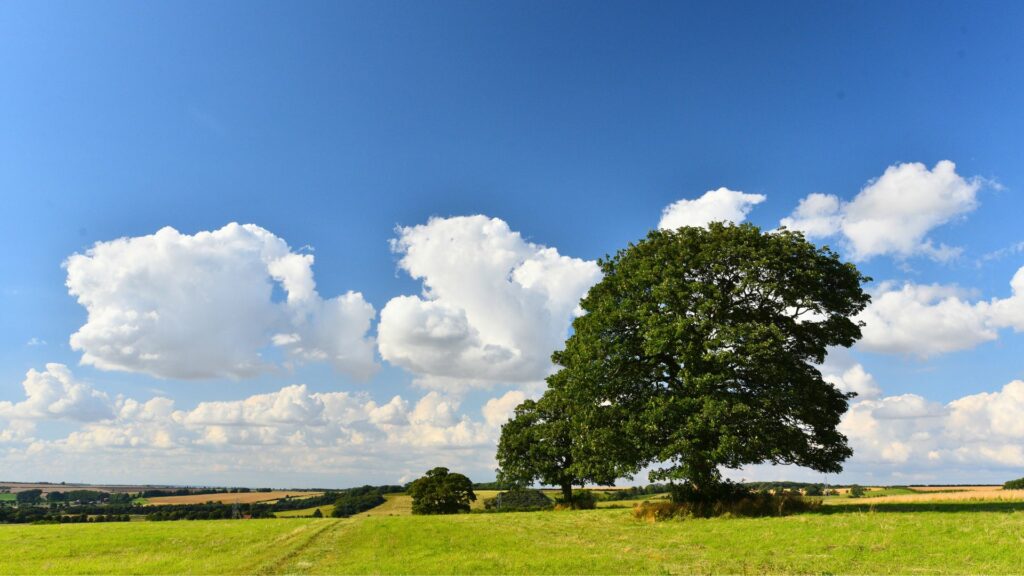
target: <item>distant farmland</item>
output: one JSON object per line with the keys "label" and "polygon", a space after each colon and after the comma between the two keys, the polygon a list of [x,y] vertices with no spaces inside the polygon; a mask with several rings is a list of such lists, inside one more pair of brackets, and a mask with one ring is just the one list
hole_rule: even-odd
{"label": "distant farmland", "polygon": [[288,497],[295,498],[307,498],[321,495],[323,492],[293,491],[270,491],[265,492],[220,493],[208,494],[195,494],[176,496],[167,496],[146,498],[146,503],[151,506],[185,504],[201,504],[209,502],[217,502],[229,504],[234,503],[240,504],[275,501]]}
{"label": "distant farmland", "polygon": [[[851,503],[876,504],[922,503],[923,504],[945,502],[949,503],[964,502],[986,502],[1011,501],[1015,502],[1024,501],[1024,490],[1005,490],[991,486],[987,487],[970,487],[966,489],[951,488],[943,491],[937,489],[915,494],[906,494],[869,497],[858,499],[843,499]],[[915,486],[914,491],[921,490]]]}

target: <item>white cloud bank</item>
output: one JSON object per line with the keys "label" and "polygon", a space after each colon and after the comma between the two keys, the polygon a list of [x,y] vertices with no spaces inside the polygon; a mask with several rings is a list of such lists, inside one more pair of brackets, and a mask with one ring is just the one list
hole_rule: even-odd
{"label": "white cloud bank", "polygon": [[859,464],[884,464],[905,466],[908,470],[967,465],[991,467],[1016,468],[1024,466],[1024,381],[1015,380],[996,392],[969,395],[945,404],[935,403],[913,393],[853,403],[840,428],[850,439],[855,451],[855,458]]}
{"label": "white cloud bank", "polygon": [[[356,291],[326,300],[316,292],[312,269],[313,255],[294,253],[283,240],[259,226],[231,224],[218,230],[187,235],[167,226],[152,235],[99,242],[84,254],[74,254],[66,262],[68,290],[88,312],[87,322],[70,338],[72,349],[83,352],[81,363],[105,370],[140,372],[163,378],[195,379],[225,377],[238,378],[250,377],[271,367],[261,352],[273,344],[296,361],[330,361],[338,370],[363,379],[376,371],[373,339],[366,335],[376,311]],[[276,286],[286,294],[285,302],[277,302],[272,295]]]}
{"label": "white cloud bank", "polygon": [[882,176],[870,182],[849,202],[843,202],[835,195],[811,194],[802,200],[792,215],[780,221],[784,227],[804,231],[808,237],[820,239],[840,234],[848,246],[854,260],[863,261],[879,255],[890,255],[902,258],[923,255],[942,261],[956,257],[961,249],[941,244],[937,245],[927,236],[933,229],[973,210],[977,205],[976,195],[986,182],[978,177],[966,179],[956,173],[955,163],[943,159],[930,170],[922,163],[905,163],[888,167]]}
{"label": "white cloud bank", "polygon": [[742,223],[754,206],[765,201],[767,197],[760,194],[752,194],[721,188],[707,192],[697,199],[681,199],[664,208],[657,228],[664,229],[675,229],[685,226],[701,227],[716,221],[726,221],[736,223]]}
{"label": "white cloud bank", "polygon": [[954,286],[907,284],[901,286],[888,283],[881,285],[875,292],[871,303],[859,317],[864,323],[863,338],[857,345],[858,349],[882,353],[911,355],[924,358],[974,347],[982,343],[996,339],[1000,329],[1011,328],[1016,331],[1024,331],[1024,266],[1015,273],[1010,283],[1012,292],[1009,297],[986,300],[970,301],[962,290]]}
{"label": "white cloud bank", "polygon": [[[86,469],[97,478],[112,479],[96,463],[120,462],[119,470],[127,457],[164,467],[164,477],[179,465],[192,472],[193,477],[210,477],[201,470],[229,466],[225,471],[250,472],[254,462],[276,474],[293,469],[302,475],[312,472],[353,474],[351,481],[367,481],[360,473],[363,466],[380,471],[379,481],[393,482],[406,473],[418,474],[439,463],[459,466],[492,476],[495,445],[502,425],[526,395],[514,390],[486,402],[475,417],[461,412],[459,400],[434,390],[412,403],[399,395],[379,404],[363,393],[312,392],[304,385],[290,385],[270,393],[252,395],[241,400],[202,402],[190,410],[176,409],[173,400],[159,396],[145,402],[123,397],[113,398],[74,379],[68,367],[49,363],[45,372],[29,371],[24,381],[25,401],[0,403],[0,463],[20,462],[39,469],[64,465],[63,474],[74,472],[78,479]],[[61,439],[43,439],[33,436],[36,423],[45,420],[71,421],[77,427]]]}
{"label": "white cloud bank", "polygon": [[424,285],[422,294],[393,297],[382,310],[378,331],[379,352],[385,360],[413,372],[421,386],[447,390],[504,383],[524,384],[543,380],[551,371],[550,353],[562,347],[580,299],[601,276],[596,262],[561,255],[556,249],[528,242],[500,219],[478,216],[434,218],[422,225],[400,228],[391,247],[400,256],[399,267]]}

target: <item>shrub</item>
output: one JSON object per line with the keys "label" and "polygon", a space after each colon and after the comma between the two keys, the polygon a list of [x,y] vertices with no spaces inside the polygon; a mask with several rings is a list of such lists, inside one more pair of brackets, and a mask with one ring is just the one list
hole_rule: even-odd
{"label": "shrub", "polygon": [[547,510],[552,508],[554,504],[551,499],[539,490],[525,489],[513,489],[499,494],[495,497],[485,500],[485,510],[505,512],[516,511],[528,511]]}
{"label": "shrub", "polygon": [[863,497],[866,491],[862,486],[854,484],[850,487],[849,492],[849,496],[852,498],[858,498]]}
{"label": "shrub", "polygon": [[1009,490],[1024,489],[1024,477],[1019,479],[1011,480],[1004,483],[1003,488]]}
{"label": "shrub", "polygon": [[598,498],[594,493],[588,490],[581,490],[573,493],[572,502],[567,502],[563,499],[558,499],[555,508],[557,510],[584,510],[595,509]]}
{"label": "shrub", "polygon": [[792,495],[774,495],[766,493],[752,493],[739,499],[714,501],[704,500],[696,500],[680,502],[644,502],[634,507],[633,514],[635,518],[651,521],[656,521],[674,518],[705,518],[721,516],[755,517],[772,516],[784,516],[818,510],[822,505],[821,500]]}

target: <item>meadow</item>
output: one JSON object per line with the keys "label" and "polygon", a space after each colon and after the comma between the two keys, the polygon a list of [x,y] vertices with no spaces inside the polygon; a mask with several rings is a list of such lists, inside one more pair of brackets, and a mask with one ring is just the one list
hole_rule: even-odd
{"label": "meadow", "polygon": [[952,502],[847,502],[825,506],[823,512],[778,518],[722,518],[649,523],[633,519],[629,509],[438,516],[409,516],[404,495],[390,495],[387,503],[362,516],[345,519],[278,518],[273,520],[148,522],[105,524],[0,526],[0,574],[64,573],[157,574],[161,573],[302,574],[353,573],[493,574],[498,573],[780,573],[1024,573],[1024,502],[963,500]]}

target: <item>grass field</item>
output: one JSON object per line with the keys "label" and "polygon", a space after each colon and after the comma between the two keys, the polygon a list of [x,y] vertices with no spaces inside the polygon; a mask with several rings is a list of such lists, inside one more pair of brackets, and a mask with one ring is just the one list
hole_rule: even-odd
{"label": "grass field", "polygon": [[206,494],[194,494],[182,496],[174,496],[152,497],[146,499],[147,505],[200,504],[208,502],[241,503],[269,502],[278,500],[289,496],[293,498],[303,498],[321,495],[323,492],[283,491],[272,491],[268,492],[228,493]]}
{"label": "grass field", "polygon": [[[825,507],[825,512],[780,518],[687,520],[651,524],[634,520],[628,510],[602,509],[592,511],[454,515],[450,516],[373,515],[341,520],[284,519],[240,521],[198,521],[57,525],[0,525],[0,574],[58,573],[220,573],[303,574],[350,573],[734,573],[791,572],[810,573],[1024,573],[1024,502],[962,502],[852,504]],[[388,499],[394,513],[406,499],[393,496]]]}
{"label": "grass field", "polygon": [[310,517],[314,514],[315,510],[319,509],[324,517],[329,517],[334,508],[334,504],[330,504],[322,506],[293,510],[274,512],[275,517],[280,518],[293,518]]}
{"label": "grass field", "polygon": [[15,501],[16,499],[16,495],[12,493],[0,493],[0,501]]}

